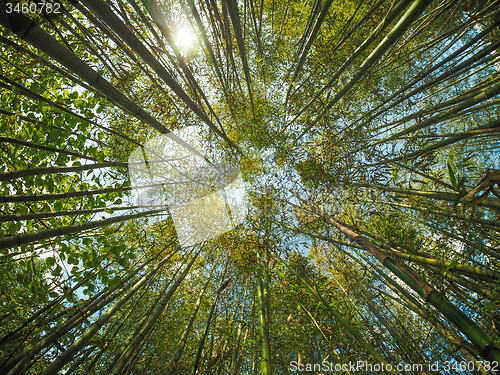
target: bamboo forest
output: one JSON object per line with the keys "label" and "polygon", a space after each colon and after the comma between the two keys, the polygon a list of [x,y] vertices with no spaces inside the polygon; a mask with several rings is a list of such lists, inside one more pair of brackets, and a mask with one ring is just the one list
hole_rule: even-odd
{"label": "bamboo forest", "polygon": [[0,374],[296,375],[307,374],[496,374],[500,369],[500,0],[0,0]]}

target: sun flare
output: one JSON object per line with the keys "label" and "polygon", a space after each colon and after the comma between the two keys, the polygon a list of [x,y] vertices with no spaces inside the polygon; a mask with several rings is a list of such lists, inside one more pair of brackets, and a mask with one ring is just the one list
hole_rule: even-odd
{"label": "sun flare", "polygon": [[189,49],[193,46],[196,39],[196,38],[192,30],[187,27],[183,26],[182,25],[175,33],[175,42],[178,47],[179,48],[184,51],[188,50]]}

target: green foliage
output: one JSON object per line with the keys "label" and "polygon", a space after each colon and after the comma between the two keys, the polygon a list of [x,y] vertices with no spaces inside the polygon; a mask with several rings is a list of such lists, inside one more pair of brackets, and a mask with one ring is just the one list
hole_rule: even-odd
{"label": "green foliage", "polygon": [[[303,207],[306,201],[320,207],[398,262],[394,254],[410,256],[404,263],[474,321],[493,339],[492,347],[498,347],[500,255],[498,186],[480,204],[466,205],[462,198],[482,182],[488,188],[497,182],[484,180],[484,169],[498,169],[498,63],[495,59],[498,14],[493,3],[474,1],[431,3],[389,50],[377,58],[363,74],[364,64],[408,10],[410,3],[383,30],[377,29],[397,4],[372,1],[333,1],[315,37],[310,39],[323,3],[278,0],[241,2],[177,2],[160,3],[132,1],[105,1],[122,24],[104,22],[80,2],[60,5],[64,11],[56,16],[30,14],[40,28],[60,44],[60,56],[78,56],[82,65],[100,74],[99,80],[80,77],[77,68],[47,55],[5,28],[1,29],[0,121],[0,238],[24,239],[51,228],[55,235],[0,251],[0,350],[2,374],[17,364],[12,373],[41,374],[63,354],[70,357],[60,372],[79,374],[108,374],[124,351],[140,340],[125,366],[130,373],[167,373],[190,316],[194,319],[176,367],[178,373],[189,373],[206,327],[209,331],[197,366],[203,374],[256,374],[265,338],[269,335],[272,372],[286,374],[291,361],[345,363],[376,358],[363,342],[369,342],[376,353],[391,363],[421,363],[483,359],[477,349],[455,332],[467,332],[408,289],[368,252]],[[192,248],[177,248],[175,226],[166,212],[64,235],[58,232],[65,228],[137,212],[130,204],[135,198],[126,167],[86,168],[90,163],[127,162],[131,152],[158,135],[156,130],[132,116],[108,96],[113,87],[137,104],[136,113],[147,114],[172,131],[194,125],[203,127],[207,158],[217,163],[228,162],[240,165],[250,198],[247,220],[230,232]],[[205,115],[243,151],[242,157],[206,125],[140,55],[140,48],[119,36],[123,29],[129,29]],[[181,22],[199,32],[193,13],[196,9],[205,29],[189,52],[178,55],[175,33]],[[159,304],[202,245],[191,270],[164,307]],[[161,313],[145,335],[140,336],[156,310]],[[207,281],[205,293],[195,314],[197,296]],[[73,167],[72,172],[51,172],[51,167]],[[109,316],[95,332],[93,323],[104,317]],[[355,76],[357,82],[348,90],[341,91]],[[23,176],[17,178],[7,175],[18,170]],[[77,345],[74,357],[65,351]],[[373,42],[362,44],[375,31]],[[350,61],[361,46],[367,48]],[[340,92],[332,108],[326,106]],[[240,26],[232,13],[238,10]]]}

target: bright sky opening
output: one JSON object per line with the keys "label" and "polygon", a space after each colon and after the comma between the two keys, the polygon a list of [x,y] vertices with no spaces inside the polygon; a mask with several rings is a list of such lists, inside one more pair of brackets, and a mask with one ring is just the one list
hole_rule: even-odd
{"label": "bright sky opening", "polygon": [[175,42],[178,48],[182,50],[182,51],[186,51],[190,49],[194,44],[196,37],[194,33],[190,28],[183,26],[182,25],[175,33]]}

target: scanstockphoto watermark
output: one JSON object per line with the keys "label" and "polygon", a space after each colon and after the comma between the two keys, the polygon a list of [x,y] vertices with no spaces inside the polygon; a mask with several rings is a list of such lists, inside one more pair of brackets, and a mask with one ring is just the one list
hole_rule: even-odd
{"label": "scanstockphoto watermark", "polygon": [[463,372],[480,371],[482,370],[495,372],[499,370],[499,363],[495,361],[472,361],[450,362],[450,361],[427,363],[400,363],[396,364],[384,363],[370,363],[366,361],[351,361],[343,363],[336,363],[325,361],[318,363],[299,363],[295,361],[291,361],[289,366],[291,371],[295,373],[308,372],[338,373],[343,372],[355,373],[359,372],[364,373],[384,373],[388,371],[396,371],[400,373],[410,373],[426,371],[444,371],[448,372],[452,370],[458,372]]}
{"label": "scanstockphoto watermark", "polygon": [[174,224],[179,241],[183,247],[191,246],[221,235],[233,229],[243,222],[248,213],[247,195],[241,171],[236,164],[210,162],[204,155],[206,147],[200,126],[185,127],[178,131],[160,135],[148,140],[145,145],[134,150],[129,157],[128,166],[131,184],[135,189],[136,206],[146,209],[153,207],[167,207]]}
{"label": "scanstockphoto watermark", "polygon": [[370,363],[366,361],[351,361],[343,363],[336,363],[325,361],[321,363],[300,363],[293,361],[290,364],[290,370],[297,373],[304,372],[323,372],[328,373],[337,372],[349,372],[353,373],[360,372],[366,373],[367,372],[376,372],[383,373],[387,371],[396,371],[400,372],[405,371],[411,372],[418,371],[424,371],[424,368],[433,371],[437,371],[439,367],[439,363],[429,364],[412,364],[400,363],[396,365],[388,363]]}

